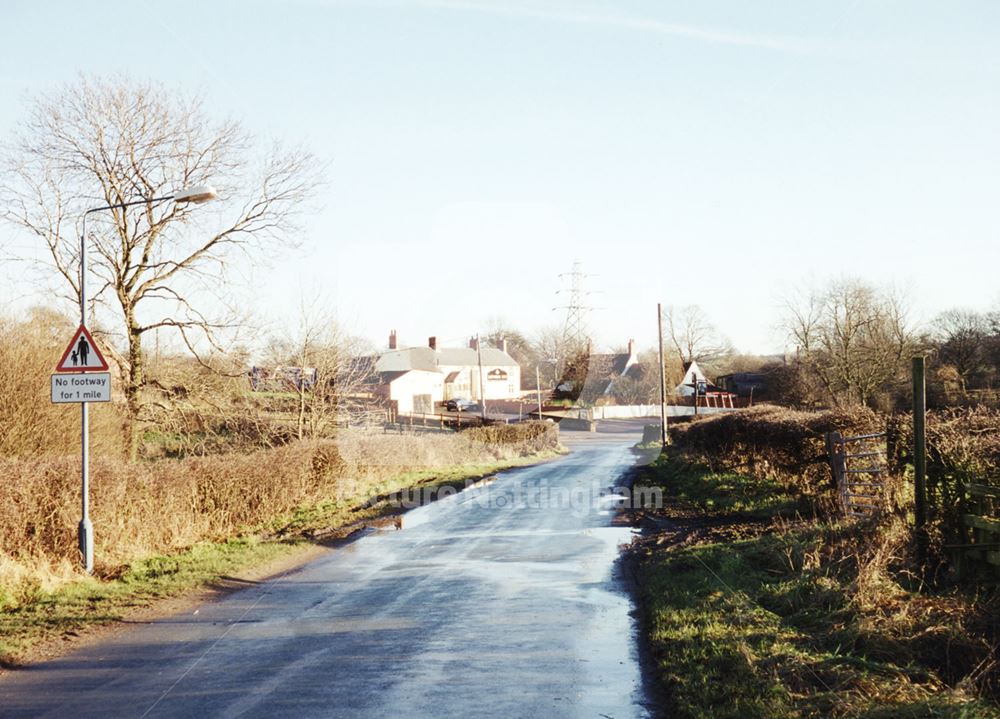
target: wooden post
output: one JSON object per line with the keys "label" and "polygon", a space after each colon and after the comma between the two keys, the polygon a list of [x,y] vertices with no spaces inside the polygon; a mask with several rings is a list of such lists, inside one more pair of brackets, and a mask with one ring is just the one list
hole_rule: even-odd
{"label": "wooden post", "polygon": [[666,400],[665,370],[664,366],[663,347],[662,309],[660,302],[657,306],[658,314],[658,336],[659,370],[660,391],[661,441],[661,447],[666,447],[668,438],[667,429]]}
{"label": "wooden post", "polygon": [[538,409],[538,419],[542,421],[542,405],[540,383],[540,373],[538,365],[536,363],[536,393]]}
{"label": "wooden post", "polygon": [[842,483],[843,475],[842,469],[843,465],[842,436],[839,432],[831,432],[826,434],[826,442],[827,450],[831,467],[831,475],[834,488],[838,495],[842,493],[843,489]]}
{"label": "wooden post", "polygon": [[914,487],[915,503],[914,514],[918,559],[922,564],[926,561],[927,540],[925,531],[927,515],[926,478],[926,403],[925,358],[921,356],[913,358],[912,370],[913,388],[914,471]]}

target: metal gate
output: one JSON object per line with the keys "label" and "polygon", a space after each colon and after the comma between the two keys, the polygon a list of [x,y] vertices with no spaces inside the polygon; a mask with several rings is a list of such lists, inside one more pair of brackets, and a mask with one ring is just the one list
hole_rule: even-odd
{"label": "metal gate", "polygon": [[847,437],[843,437],[838,431],[826,434],[827,447],[834,481],[843,509],[848,516],[863,517],[871,515],[881,506],[885,491],[885,476],[887,468],[886,432]]}

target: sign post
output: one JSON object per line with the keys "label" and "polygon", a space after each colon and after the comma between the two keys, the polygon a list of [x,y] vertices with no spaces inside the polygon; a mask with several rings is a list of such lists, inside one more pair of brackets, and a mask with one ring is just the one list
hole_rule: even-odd
{"label": "sign post", "polygon": [[89,402],[110,402],[111,378],[107,363],[86,326],[86,301],[87,257],[84,244],[85,230],[81,238],[81,261],[80,290],[81,322],[56,367],[57,374],[52,376],[51,399],[53,403],[81,403],[81,518],[78,530],[79,548],[86,573],[92,573],[94,555],[93,528],[89,515]]}
{"label": "sign post", "polygon": [[[69,372],[106,371],[108,366],[89,333],[86,326],[88,258],[86,250],[86,218],[93,213],[110,210],[123,210],[134,206],[145,205],[148,211],[154,207],[166,202],[201,204],[217,197],[216,189],[206,184],[183,189],[169,196],[146,198],[91,208],[85,211],[82,216],[80,240],[80,270],[79,283],[80,327],[56,368],[56,372]],[[110,401],[110,374],[105,382],[82,388],[80,397],[66,401],[79,401],[81,406],[81,427],[82,493],[81,520],[79,524],[79,544],[84,566],[89,574],[93,568],[93,530],[89,515],[89,423],[88,402],[93,401]],[[57,382],[53,377],[53,401],[56,401]],[[88,396],[87,391],[99,393],[94,396]],[[64,389],[60,382],[58,390]]]}
{"label": "sign post", "polygon": [[51,402],[56,403],[81,403],[81,482],[82,486],[81,515],[78,531],[80,552],[85,571],[90,574],[93,569],[93,528],[89,515],[89,415],[88,406],[90,402],[109,402],[111,398],[111,379],[107,363],[86,327],[85,307],[86,303],[86,255],[81,241],[81,281],[80,286],[81,308],[81,324],[73,336],[56,367],[56,373],[51,378]]}

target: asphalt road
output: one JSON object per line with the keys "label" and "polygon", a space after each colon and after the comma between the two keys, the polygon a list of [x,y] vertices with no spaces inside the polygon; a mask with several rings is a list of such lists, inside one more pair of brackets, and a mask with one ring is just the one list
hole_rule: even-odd
{"label": "asphalt road", "polygon": [[614,501],[599,496],[633,460],[627,447],[636,441],[633,425],[622,425],[612,434],[563,433],[573,453],[553,463],[502,473],[496,482],[413,510],[405,516],[402,530],[372,534],[292,572],[178,615],[136,627],[112,640],[5,676],[0,682],[0,717],[585,717],[646,717],[629,602],[612,572],[619,545],[629,539],[629,530],[610,526]]}

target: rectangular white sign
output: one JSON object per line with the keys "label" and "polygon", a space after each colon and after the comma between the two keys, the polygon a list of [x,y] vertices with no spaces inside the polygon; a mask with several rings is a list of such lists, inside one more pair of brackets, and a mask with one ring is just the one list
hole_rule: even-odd
{"label": "rectangular white sign", "polygon": [[106,372],[90,372],[86,373],[67,373],[55,374],[51,376],[51,402],[56,403],[105,402],[111,402],[111,374]]}

